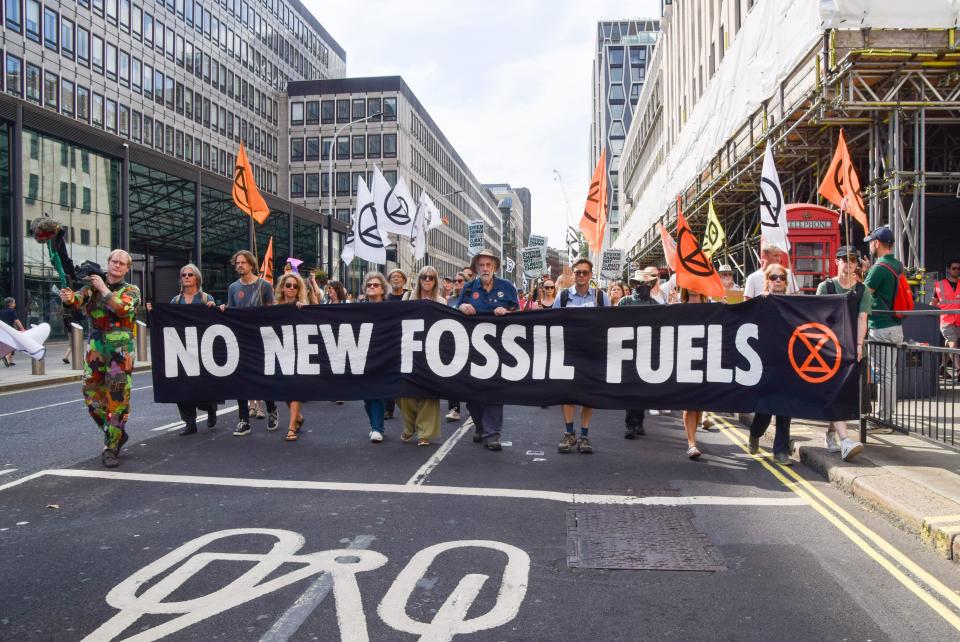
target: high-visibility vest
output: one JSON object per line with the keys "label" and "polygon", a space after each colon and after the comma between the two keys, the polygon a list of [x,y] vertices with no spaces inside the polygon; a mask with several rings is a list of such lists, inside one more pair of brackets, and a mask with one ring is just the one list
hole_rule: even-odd
{"label": "high-visibility vest", "polygon": [[953,287],[946,278],[935,283],[934,297],[939,301],[938,306],[941,310],[957,310],[957,313],[941,315],[941,325],[960,325],[960,280]]}

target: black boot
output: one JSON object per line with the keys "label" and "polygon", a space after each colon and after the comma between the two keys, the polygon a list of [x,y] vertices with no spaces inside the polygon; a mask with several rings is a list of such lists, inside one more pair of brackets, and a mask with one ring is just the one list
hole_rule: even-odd
{"label": "black boot", "polygon": [[207,428],[214,428],[217,423],[217,410],[216,406],[212,406],[208,411],[207,418]]}
{"label": "black boot", "polygon": [[195,421],[189,421],[185,425],[178,433],[179,436],[184,436],[197,433],[197,427]]}

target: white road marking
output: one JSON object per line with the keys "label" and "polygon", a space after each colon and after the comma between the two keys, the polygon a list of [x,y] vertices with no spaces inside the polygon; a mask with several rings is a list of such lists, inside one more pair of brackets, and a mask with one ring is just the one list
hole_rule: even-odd
{"label": "white road marking", "polygon": [[0,475],[3,475],[8,474],[14,472],[19,469],[13,468],[8,468],[10,469],[6,469],[0,470]]}
{"label": "white road marking", "polygon": [[[11,412],[0,414],[0,418],[10,416],[16,415],[38,410],[42,410],[74,403],[79,403],[83,401],[83,397],[75,399],[54,403],[37,407],[29,408]],[[152,388],[152,384],[131,389],[131,392]]]}
{"label": "white road marking", "polygon": [[[151,432],[166,431],[170,431],[184,427],[186,422],[179,420],[161,426],[150,429]],[[238,408],[238,406],[234,405],[223,408],[217,411],[217,417],[229,413]]]}
{"label": "white road marking", "polygon": [[387,484],[265,479],[135,473],[99,470],[65,469],[48,469],[0,487],[3,490],[43,475],[63,477],[217,486],[226,487],[359,492],[396,494],[465,496],[470,497],[538,500],[586,504],[682,506],[699,505],[728,506],[807,506],[807,502],[796,496],[768,497],[687,496],[676,497],[585,494],[526,489],[456,487],[452,486],[430,486],[406,484]]}
{"label": "white road marking", "polygon": [[[306,620],[334,587],[334,578],[328,573],[323,573],[313,582],[261,638],[259,642],[284,642],[294,635]],[[353,550],[367,549],[376,537],[372,535],[361,535],[354,538],[346,548]]]}
{"label": "white road marking", "polygon": [[453,448],[466,432],[474,427],[474,423],[472,418],[468,418],[457,431],[449,437],[425,463],[414,474],[407,482],[408,485],[421,485],[430,473]]}

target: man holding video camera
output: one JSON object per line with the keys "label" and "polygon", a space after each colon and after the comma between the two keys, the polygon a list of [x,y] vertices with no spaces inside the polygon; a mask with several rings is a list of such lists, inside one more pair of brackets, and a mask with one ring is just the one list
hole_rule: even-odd
{"label": "man holding video camera", "polygon": [[141,296],[138,287],[125,282],[124,278],[132,264],[132,257],[125,250],[115,249],[109,254],[106,274],[101,273],[98,265],[86,261],[76,272],[87,283],[75,292],[67,287],[59,291],[64,305],[76,313],[85,314],[90,320],[90,337],[85,359],[83,394],[90,415],[104,434],[104,449],[100,458],[105,467],[112,468],[119,465],[119,451],[128,438],[125,427],[129,414],[131,384],[135,350],[134,336],[136,310],[140,304]]}

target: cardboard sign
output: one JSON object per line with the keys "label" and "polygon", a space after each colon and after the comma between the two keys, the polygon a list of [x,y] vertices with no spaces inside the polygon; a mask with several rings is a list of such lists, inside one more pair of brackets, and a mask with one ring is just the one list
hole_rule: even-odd
{"label": "cardboard sign", "polygon": [[484,223],[481,219],[476,221],[471,221],[468,225],[468,256],[475,256],[484,246]]}
{"label": "cardboard sign", "polygon": [[624,266],[624,249],[608,249],[603,251],[601,258],[600,276],[612,280],[621,279]]}
{"label": "cardboard sign", "polygon": [[546,246],[547,242],[547,237],[540,235],[531,234],[528,243],[528,247],[542,247]]}
{"label": "cardboard sign", "polygon": [[521,249],[521,259],[523,266],[523,271],[525,276],[531,278],[535,278],[539,277],[547,271],[546,254],[546,246],[538,246],[536,247],[527,247]]}

